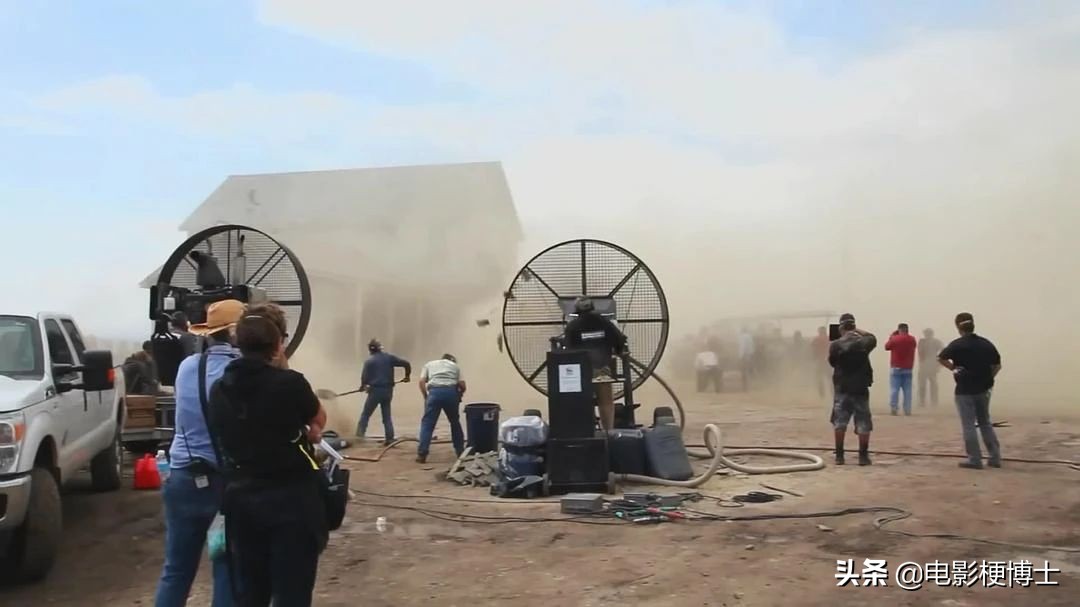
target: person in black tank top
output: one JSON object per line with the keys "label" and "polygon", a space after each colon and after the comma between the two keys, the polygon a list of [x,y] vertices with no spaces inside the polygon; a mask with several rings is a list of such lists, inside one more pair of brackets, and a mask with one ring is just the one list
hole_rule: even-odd
{"label": "person in black tank top", "polygon": [[287,324],[279,307],[267,305],[250,307],[237,326],[237,344],[243,356],[229,364],[220,380],[211,388],[210,415],[214,437],[221,449],[227,476],[224,510],[237,602],[241,606],[310,605],[320,554],[329,540],[326,517],[318,481],[313,444],[318,441],[327,416],[306,378],[298,372],[285,368],[283,350]]}

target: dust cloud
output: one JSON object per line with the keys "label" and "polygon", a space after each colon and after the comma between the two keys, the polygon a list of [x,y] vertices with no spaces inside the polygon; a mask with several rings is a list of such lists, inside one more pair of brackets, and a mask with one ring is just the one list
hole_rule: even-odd
{"label": "dust cloud", "polygon": [[[760,144],[723,152],[642,134],[556,136],[532,142],[505,157],[507,175],[526,234],[517,254],[519,264],[550,244],[579,236],[607,239],[635,252],[652,268],[666,292],[672,320],[669,347],[706,324],[726,317],[823,309],[855,313],[860,325],[884,340],[899,322],[908,322],[916,335],[931,327],[944,342],[956,336],[951,319],[960,310],[974,313],[978,331],[998,344],[1005,365],[994,396],[996,410],[1075,413],[1072,376],[1080,367],[1080,326],[1074,316],[1080,300],[1077,277],[1080,177],[1080,124],[1073,115],[1080,104],[1080,54],[1075,18],[1048,25],[995,32],[950,34],[877,56],[839,74],[819,75],[814,84],[768,104],[778,113],[750,117],[741,134],[761,126]],[[493,288],[490,300],[461,313],[451,332],[421,343],[414,364],[448,350],[458,354],[470,382],[469,400],[493,400],[512,410],[542,403],[497,350],[499,291]],[[331,364],[314,338],[302,348],[302,362],[319,381],[343,390],[359,372],[360,360]],[[881,349],[872,357],[877,374],[874,399],[880,404],[887,386],[888,355]],[[765,122],[782,116],[791,133]],[[473,320],[490,316],[493,326],[478,329]],[[338,413],[345,418],[360,405],[353,400]],[[942,376],[943,397],[948,398],[950,378]],[[513,270],[493,281],[509,285]],[[439,291],[418,295],[438,302]],[[418,408],[419,396],[401,399]]]}

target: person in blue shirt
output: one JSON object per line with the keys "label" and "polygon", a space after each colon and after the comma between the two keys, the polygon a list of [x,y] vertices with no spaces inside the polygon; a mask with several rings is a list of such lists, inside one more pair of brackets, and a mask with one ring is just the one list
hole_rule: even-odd
{"label": "person in blue shirt", "polygon": [[361,439],[365,437],[369,421],[376,408],[380,407],[384,429],[384,444],[389,445],[394,441],[394,430],[391,412],[391,404],[395,382],[393,369],[400,367],[404,369],[404,377],[402,381],[406,383],[410,381],[411,371],[411,364],[407,361],[384,351],[380,342],[373,338],[368,345],[370,356],[363,365],[361,381],[361,388],[368,394],[357,427],[356,436]]}
{"label": "person in blue shirt", "polygon": [[[185,605],[202,557],[208,529],[223,504],[224,481],[207,426],[199,393],[200,354],[194,354],[181,361],[175,382],[175,435],[169,452],[170,473],[163,487],[166,527],[165,560],[155,599],[155,607],[181,607]],[[234,345],[235,327],[244,314],[245,305],[236,299],[212,303],[207,310],[207,322],[189,328],[193,334],[207,336],[206,395],[208,399],[210,389],[223,374],[227,365],[240,356]],[[213,561],[213,592],[212,607],[230,607],[233,603],[228,567],[225,557]]]}

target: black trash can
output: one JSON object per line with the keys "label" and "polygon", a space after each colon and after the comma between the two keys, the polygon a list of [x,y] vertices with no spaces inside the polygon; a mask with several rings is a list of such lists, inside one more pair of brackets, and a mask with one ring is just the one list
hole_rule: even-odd
{"label": "black trash can", "polygon": [[483,453],[497,451],[498,447],[500,405],[493,403],[472,403],[464,406],[467,434],[467,446],[472,448],[473,453]]}

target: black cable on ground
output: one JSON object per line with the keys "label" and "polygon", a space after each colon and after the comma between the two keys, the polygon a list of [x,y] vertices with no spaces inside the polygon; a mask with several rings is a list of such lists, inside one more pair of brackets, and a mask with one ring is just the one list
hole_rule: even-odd
{"label": "black cable on ground", "polygon": [[1014,548],[1072,553],[1080,553],[1080,547],[1068,547],[1018,543],[988,539],[948,533],[918,533],[896,530],[884,529],[885,525],[911,517],[912,513],[905,511],[901,513],[877,518],[874,522],[875,528],[884,532],[905,537],[921,539],[937,539],[958,540]]}
{"label": "black cable on ground", "polygon": [[[395,439],[393,442],[384,445],[377,455],[373,457],[349,455],[342,452],[343,459],[347,461],[354,461],[370,463],[378,463],[386,453],[395,447],[407,442],[418,442],[418,438],[407,437]],[[445,440],[432,440],[431,445],[448,444],[452,441]]]}
{"label": "black cable on ground", "polygon": [[779,494],[769,493],[756,491],[752,491],[745,494],[736,495],[731,498],[732,501],[742,504],[747,503],[766,503],[781,500],[783,496]]}
{"label": "black cable on ground", "polygon": [[[917,452],[870,449],[870,454],[899,456],[922,457],[955,458],[967,458],[968,456],[964,454],[932,452]],[[1063,465],[1080,470],[1080,463],[1071,460],[1057,459],[1045,459],[1010,457],[1003,457],[1001,461],[1020,463],[1045,464]],[[810,446],[770,446],[763,448],[782,450],[794,450],[830,452],[834,451],[836,447]],[[705,444],[689,444],[687,448],[706,448]],[[726,449],[746,449],[750,447],[724,445]]]}
{"label": "black cable on ground", "polygon": [[469,503],[509,504],[522,505],[547,504],[557,504],[560,500],[524,499],[486,499],[464,498],[450,496],[434,495],[399,495],[385,494],[357,489],[350,488],[350,492],[360,494],[392,499],[429,499]]}
{"label": "black cable on ground", "polygon": [[[780,513],[732,516],[687,509],[682,510],[696,516],[686,521],[727,522],[742,522],[776,520],[794,520],[836,517],[867,513],[887,514],[874,520],[874,527],[882,532],[911,538],[956,540],[1022,549],[1076,553],[1080,553],[1080,548],[1009,542],[948,533],[918,533],[887,529],[886,525],[909,518],[913,513],[903,509],[894,507],[853,507],[839,510],[802,513]],[[606,519],[604,514],[569,517],[511,517],[478,515],[442,511],[419,507],[361,502],[351,502],[357,505],[415,512],[429,517],[454,523],[499,524],[567,523],[597,525],[620,525],[622,521],[615,519]]]}
{"label": "black cable on ground", "polygon": [[360,502],[350,502],[356,505],[397,510],[410,511],[441,520],[457,523],[492,524],[499,524],[520,523],[524,524],[535,523],[567,523],[601,525],[618,525],[623,523],[615,519],[599,518],[595,515],[571,517],[507,517],[475,515],[463,513],[448,512],[418,507]]}

